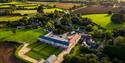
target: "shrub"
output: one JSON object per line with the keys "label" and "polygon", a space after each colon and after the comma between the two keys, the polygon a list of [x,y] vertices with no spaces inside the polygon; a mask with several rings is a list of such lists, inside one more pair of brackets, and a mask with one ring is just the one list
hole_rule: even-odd
{"label": "shrub", "polygon": [[12,14],[15,16],[23,16],[19,13],[14,13],[16,14]]}
{"label": "shrub", "polygon": [[28,14],[24,14],[23,16],[28,16]]}

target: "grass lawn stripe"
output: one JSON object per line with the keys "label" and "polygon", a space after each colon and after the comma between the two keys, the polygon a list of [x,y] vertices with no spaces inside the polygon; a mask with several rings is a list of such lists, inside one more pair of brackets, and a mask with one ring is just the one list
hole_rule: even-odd
{"label": "grass lawn stripe", "polygon": [[29,55],[28,56],[37,60],[39,60],[44,57],[40,54],[38,53],[35,52],[35,51],[31,51],[29,52],[25,55]]}
{"label": "grass lawn stripe", "polygon": [[49,45],[43,44],[39,44],[39,45],[33,48],[33,50],[37,51],[41,51],[41,49],[43,49],[47,47]]}
{"label": "grass lawn stripe", "polygon": [[38,42],[36,43],[31,44],[27,47],[31,48],[34,48],[40,44],[40,42]]}
{"label": "grass lawn stripe", "polygon": [[45,55],[48,56],[54,52],[57,48],[50,46],[48,46],[48,47],[40,51],[42,52],[39,52]]}
{"label": "grass lawn stripe", "polygon": [[53,54],[58,55],[62,50],[61,49],[57,49]]}

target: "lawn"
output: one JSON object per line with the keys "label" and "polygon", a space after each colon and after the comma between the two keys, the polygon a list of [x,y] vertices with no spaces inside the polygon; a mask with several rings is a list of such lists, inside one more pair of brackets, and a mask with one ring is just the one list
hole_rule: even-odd
{"label": "lawn", "polygon": [[39,60],[42,58],[42,59],[46,59],[51,55],[53,54],[58,55],[62,50],[58,48],[54,47],[50,45],[44,44],[40,42],[36,42],[36,43],[31,44],[27,47],[31,48],[31,52],[30,50],[26,55],[27,55],[32,58]]}
{"label": "lawn", "polygon": [[22,18],[22,16],[0,16],[0,22],[3,21],[14,21],[18,20]]}
{"label": "lawn", "polygon": [[124,24],[118,24],[112,23],[110,18],[112,17],[110,16],[109,16],[106,14],[92,14],[88,15],[84,15],[81,17],[86,17],[92,19],[93,22],[99,25],[100,25],[105,28],[109,30],[111,30],[121,27],[125,26],[125,22]]}
{"label": "lawn", "polygon": [[46,33],[42,30],[44,29],[40,29],[28,30],[17,30],[15,34],[14,33],[13,34],[11,30],[7,29],[0,29],[0,41],[11,41],[22,42],[20,43],[25,42],[26,42],[30,43],[35,42],[37,41],[39,36],[42,35],[44,35]]}

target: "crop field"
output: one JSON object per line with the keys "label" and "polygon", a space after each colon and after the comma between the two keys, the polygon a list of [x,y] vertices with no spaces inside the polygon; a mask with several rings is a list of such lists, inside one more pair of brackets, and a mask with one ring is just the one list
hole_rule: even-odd
{"label": "crop field", "polygon": [[38,42],[31,44],[27,47],[31,48],[31,52],[30,50],[26,55],[28,55],[28,56],[37,60],[40,60],[42,57],[42,59],[46,59],[51,55],[53,54],[58,55],[61,51],[61,49],[59,49],[50,45],[45,44]]}
{"label": "crop field", "polygon": [[21,29],[16,31],[16,33],[12,33],[11,29],[0,29],[0,41],[9,41],[22,42],[20,43],[25,42],[26,42],[30,43],[35,42],[37,41],[39,36],[42,35],[46,34],[45,33],[43,30],[43,29],[27,30],[25,30]]}
{"label": "crop field", "polygon": [[111,22],[111,16],[109,16],[106,14],[91,14],[89,15],[83,15],[83,17],[85,17],[89,18],[95,23],[102,26],[103,27],[109,30],[113,30],[113,29],[125,26],[125,22],[124,24],[116,24]]}
{"label": "crop field", "polygon": [[36,4],[31,4],[20,2],[9,2],[7,3],[2,3],[0,4],[0,8],[10,8],[11,6],[9,5],[13,4],[18,7],[23,7],[25,9],[34,9],[38,7],[40,5]]}
{"label": "crop field", "polygon": [[0,16],[0,22],[7,21],[14,21],[18,20],[22,18],[22,16]]}
{"label": "crop field", "polygon": [[18,7],[23,7],[27,9],[32,9],[37,8],[40,4],[52,6],[56,5],[56,7],[65,9],[69,9],[73,7],[74,5],[79,6],[81,4],[73,3],[66,3],[52,2],[29,2],[25,3],[21,2],[10,2],[6,3],[0,3],[0,8],[7,8],[11,7],[7,5],[13,4],[17,6]]}
{"label": "crop field", "polygon": [[0,5],[0,8],[10,8],[10,6],[8,5]]}
{"label": "crop field", "polygon": [[63,11],[63,10],[56,8],[53,8],[49,9],[45,9],[43,10],[45,14],[46,13],[50,13],[55,11],[55,10],[59,11]]}
{"label": "crop field", "polygon": [[42,4],[52,6],[56,5],[56,7],[66,9],[72,8],[74,5],[79,6],[81,4],[73,3],[65,3],[53,2],[29,2],[27,3],[38,4]]}
{"label": "crop field", "polygon": [[[15,21],[20,19],[24,16],[0,16],[0,22],[3,21],[1,22],[6,21]],[[20,13],[21,15],[28,14],[34,14],[38,12],[35,10],[17,10],[12,13]],[[44,9],[45,14],[46,13],[50,13],[56,11],[54,10],[60,11],[64,11],[61,9],[56,8],[52,8],[50,9]]]}
{"label": "crop field", "polygon": [[60,8],[67,9],[69,9],[73,7],[74,5],[79,6],[80,6],[80,4],[72,3],[57,3],[56,6]]}
{"label": "crop field", "polygon": [[18,2],[8,2],[6,3],[0,3],[3,4],[16,4],[14,5],[18,4],[22,4],[21,5],[26,3]]}
{"label": "crop field", "polygon": [[[19,13],[23,15],[26,14],[33,14],[38,12],[35,10],[17,10],[13,12],[15,13]],[[46,13],[50,13],[56,11],[54,10],[60,11],[64,11],[61,9],[56,8],[53,8],[49,9],[45,9],[43,10],[45,14]]]}
{"label": "crop field", "polygon": [[16,48],[19,44],[11,43],[0,43],[0,63],[22,63],[22,61],[21,61],[16,58],[15,57],[14,53]]}
{"label": "crop field", "polygon": [[28,14],[33,14],[38,12],[35,10],[17,10],[13,12],[16,13],[20,13],[21,15]]}

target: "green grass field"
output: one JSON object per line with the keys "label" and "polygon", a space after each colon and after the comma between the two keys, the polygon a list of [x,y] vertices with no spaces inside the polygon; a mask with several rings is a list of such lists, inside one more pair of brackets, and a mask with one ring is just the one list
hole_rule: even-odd
{"label": "green grass field", "polygon": [[56,8],[52,8],[50,9],[45,9],[43,10],[45,14],[46,13],[53,13],[55,10],[60,11],[64,11],[61,9]]}
{"label": "green grass field", "polygon": [[35,10],[17,10],[13,12],[16,13],[20,13],[21,15],[28,14],[33,14],[38,12]]}
{"label": "green grass field", "polygon": [[31,48],[31,52],[30,50],[26,55],[27,55],[32,58],[39,60],[42,58],[42,59],[46,59],[51,55],[53,54],[58,55],[61,51],[61,49],[59,49],[50,45],[45,44],[38,42],[31,44],[27,47]]}
{"label": "green grass field", "polygon": [[89,18],[95,23],[102,26],[103,27],[109,30],[111,30],[121,27],[125,26],[125,22],[124,24],[116,24],[111,22],[111,16],[109,16],[106,14],[91,14],[89,15],[84,15],[81,17],[88,17]]}
{"label": "green grass field", "polygon": [[21,2],[8,2],[6,3],[1,3],[4,4],[21,4],[21,5],[25,3]]}
{"label": "green grass field", "polygon": [[8,5],[0,5],[0,8],[10,8],[10,6]]}
{"label": "green grass field", "polygon": [[[23,15],[24,14],[33,14],[38,12],[35,10],[17,10],[13,12],[15,13],[19,13]],[[56,11],[54,10],[60,11],[64,11],[61,9],[56,8],[53,8],[49,9],[45,9],[43,10],[45,14],[46,13],[50,13]],[[30,8],[30,7],[29,6],[29,8]]]}
{"label": "green grass field", "polygon": [[18,7],[24,7],[26,9],[33,9],[38,7],[40,5],[36,4],[30,4],[22,2],[10,2],[6,3],[2,3],[0,4],[0,8],[10,8],[11,6],[9,5],[13,4],[17,6]]}
{"label": "green grass field", "polygon": [[18,20],[22,18],[22,16],[0,16],[0,22],[3,21],[14,21]]}
{"label": "green grass field", "polygon": [[78,46],[74,47],[74,49],[72,50],[72,54],[70,55],[76,56],[80,54],[80,50],[79,52],[80,46]]}
{"label": "green grass field", "polygon": [[39,36],[42,35],[46,34],[45,33],[43,30],[43,29],[27,30],[17,30],[15,34],[14,33],[13,34],[11,30],[7,29],[0,29],[0,39],[1,43],[3,41],[11,41],[22,42],[26,42],[30,43],[35,42],[37,41]]}

